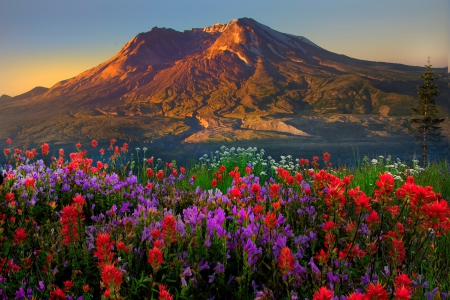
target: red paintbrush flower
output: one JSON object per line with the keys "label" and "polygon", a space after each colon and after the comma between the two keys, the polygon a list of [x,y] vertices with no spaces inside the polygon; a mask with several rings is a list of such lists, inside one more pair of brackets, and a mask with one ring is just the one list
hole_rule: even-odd
{"label": "red paintbrush flower", "polygon": [[264,221],[264,223],[269,230],[270,230],[274,229],[277,225],[278,223],[276,214],[273,212],[267,212]]}
{"label": "red paintbrush flower", "polygon": [[25,243],[27,236],[26,230],[22,228],[20,228],[15,230],[14,241],[15,244],[17,244],[21,245]]}
{"label": "red paintbrush flower", "polygon": [[113,263],[113,258],[114,254],[111,252],[111,248],[114,243],[114,242],[110,240],[110,235],[107,233],[99,233],[97,236],[96,241],[97,249],[94,253],[99,259],[100,260],[99,264],[100,266]]}
{"label": "red paintbrush flower", "polygon": [[165,244],[170,245],[170,243],[175,242],[177,241],[176,236],[176,232],[177,232],[176,228],[176,224],[175,217],[171,215],[166,215],[163,220],[163,230],[162,237],[165,243]]}
{"label": "red paintbrush flower", "polygon": [[389,299],[387,291],[386,291],[382,285],[378,283],[376,284],[370,283],[368,288],[366,292],[366,298],[364,299],[371,300],[387,300]]}
{"label": "red paintbrush flower", "polygon": [[333,296],[333,291],[327,289],[327,287],[323,286],[324,287],[320,287],[318,291],[313,295],[313,300],[331,300]]}
{"label": "red paintbrush flower", "polygon": [[163,253],[162,250],[157,247],[154,247],[148,251],[148,262],[152,267],[155,272],[158,271],[159,268],[164,261],[163,257]]}
{"label": "red paintbrush flower", "polygon": [[114,285],[116,288],[122,283],[123,275],[115,266],[111,264],[106,264],[108,265],[104,265],[101,269],[102,273],[101,276],[102,280],[105,285]]}
{"label": "red paintbrush flower", "polygon": [[45,143],[41,146],[42,154],[43,155],[45,156],[48,155],[49,151],[49,145],[46,143]]}
{"label": "red paintbrush flower", "polygon": [[163,285],[159,285],[159,296],[158,300],[173,300],[173,295],[172,295],[167,291],[165,286]]}
{"label": "red paintbrush flower", "polygon": [[400,286],[402,287],[395,288],[394,295],[394,300],[406,300],[411,299],[411,293],[409,289],[404,286]]}
{"label": "red paintbrush flower", "polygon": [[66,296],[62,290],[58,288],[58,289],[52,291],[49,296],[49,300],[65,300],[66,298]]}
{"label": "red paintbrush flower", "polygon": [[286,275],[289,272],[294,270],[294,258],[291,251],[289,247],[283,247],[281,251],[278,261],[278,267],[279,267],[282,274],[282,275]]}

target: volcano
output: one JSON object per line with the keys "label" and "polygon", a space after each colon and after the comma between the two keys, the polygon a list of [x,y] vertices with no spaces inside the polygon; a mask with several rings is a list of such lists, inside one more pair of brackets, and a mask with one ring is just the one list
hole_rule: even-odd
{"label": "volcano", "polygon": [[[363,138],[374,136],[394,136],[398,133],[404,134],[407,126],[403,119],[394,119],[410,114],[410,107],[417,105],[416,87],[424,68],[398,64],[358,60],[326,50],[305,37],[282,33],[249,18],[241,18],[225,24],[217,24],[204,28],[195,28],[181,32],[170,29],[156,27],[133,38],[113,57],[103,63],[72,78],[59,82],[47,90],[24,97],[1,97],[2,112],[0,135],[14,138],[21,143],[58,142],[71,140],[120,138],[131,141],[151,142],[175,137],[179,143],[195,143],[214,140],[224,141],[272,139],[275,133],[284,136],[318,137],[324,134],[308,127],[298,120],[323,118],[323,123],[354,119],[363,127]],[[446,88],[447,69],[435,69],[435,74]],[[371,125],[386,122],[392,124],[389,128]],[[437,103],[446,103],[448,94],[444,93]]]}

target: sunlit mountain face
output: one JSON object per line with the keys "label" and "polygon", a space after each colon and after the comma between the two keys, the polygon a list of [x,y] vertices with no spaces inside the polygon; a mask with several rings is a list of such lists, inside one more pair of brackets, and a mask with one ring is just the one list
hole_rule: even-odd
{"label": "sunlit mountain face", "polygon": [[[16,97],[0,96],[0,137],[11,137],[17,145],[38,147],[42,142],[64,145],[92,139],[108,141],[113,138],[141,145],[148,144],[157,150],[186,152],[180,149],[193,149],[197,152],[226,143],[278,148],[303,150],[333,151],[332,146],[341,145],[335,152],[347,152],[351,145],[388,153],[389,148],[400,154],[413,154],[414,144],[407,120],[411,107],[418,104],[416,87],[424,68],[388,63],[359,60],[327,51],[307,38],[279,32],[247,17],[224,24],[216,24],[206,28],[196,28],[181,32],[164,28],[155,28],[132,39],[113,57],[103,63],[72,78],[58,83],[49,89],[39,88]],[[445,91],[437,100],[445,115],[447,100],[447,68],[434,69],[438,82]],[[450,137],[450,127],[446,121],[443,134]]]}

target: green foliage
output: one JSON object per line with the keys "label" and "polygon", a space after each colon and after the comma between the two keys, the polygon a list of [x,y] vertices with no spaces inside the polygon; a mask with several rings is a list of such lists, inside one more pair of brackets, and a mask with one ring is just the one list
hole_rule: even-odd
{"label": "green foliage", "polygon": [[427,143],[429,138],[438,138],[441,127],[439,126],[445,119],[438,117],[439,110],[434,100],[435,97],[439,96],[441,92],[438,88],[438,84],[433,83],[436,79],[433,75],[434,73],[431,69],[430,59],[428,57],[428,65],[425,65],[426,68],[424,72],[421,76],[424,82],[423,84],[417,86],[419,99],[420,103],[420,107],[416,108],[411,108],[412,114],[419,116],[409,120],[416,135],[420,136],[422,140],[422,165],[426,167],[427,159]]}

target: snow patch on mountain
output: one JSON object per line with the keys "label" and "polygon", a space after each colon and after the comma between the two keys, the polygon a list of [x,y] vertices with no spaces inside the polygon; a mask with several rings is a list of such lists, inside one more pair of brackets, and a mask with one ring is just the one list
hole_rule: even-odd
{"label": "snow patch on mountain", "polygon": [[277,52],[270,44],[267,44],[268,48],[275,54],[280,57],[286,59],[286,57]]}
{"label": "snow patch on mountain", "polygon": [[221,51],[226,51],[226,50],[235,54],[248,66],[252,66],[251,65],[247,59],[243,55],[238,52],[234,51],[233,49],[229,48],[226,46],[222,46],[217,49]]}

